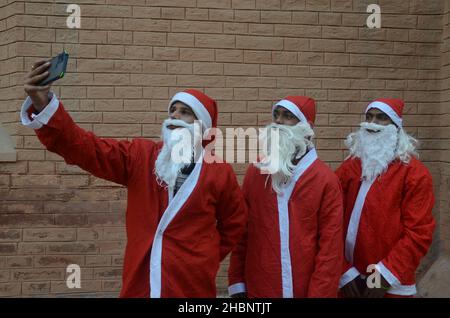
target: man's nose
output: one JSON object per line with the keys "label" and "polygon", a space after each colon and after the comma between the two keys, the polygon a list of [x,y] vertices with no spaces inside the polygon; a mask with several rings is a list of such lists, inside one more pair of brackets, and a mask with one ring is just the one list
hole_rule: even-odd
{"label": "man's nose", "polygon": [[175,112],[171,113],[169,117],[172,119],[176,119],[179,120],[180,118],[180,113],[177,111],[173,111]]}
{"label": "man's nose", "polygon": [[280,117],[274,118],[274,121],[275,123],[280,125],[284,124],[284,122],[282,118],[281,119],[281,115]]}

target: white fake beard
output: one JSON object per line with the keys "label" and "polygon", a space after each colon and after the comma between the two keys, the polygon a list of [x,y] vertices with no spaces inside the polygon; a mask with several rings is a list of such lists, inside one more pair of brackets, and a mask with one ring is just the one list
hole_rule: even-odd
{"label": "white fake beard", "polygon": [[[353,133],[348,136],[345,142],[350,151],[350,156],[360,158],[362,163],[362,178],[369,181],[373,181],[373,180],[387,171],[389,165],[397,156],[396,152],[399,138],[399,130],[393,123],[387,126],[364,122],[360,124],[360,128],[358,131]],[[375,131],[374,133],[367,131],[367,129]]]}
{"label": "white fake beard", "polygon": [[[260,169],[262,173],[266,173],[271,175],[273,190],[278,194],[282,192],[282,187],[289,181],[293,174],[296,166],[293,161],[302,157],[307,151],[313,147],[312,137],[314,137],[314,133],[309,124],[300,122],[294,126],[282,125],[272,123],[266,126],[260,135],[260,144],[263,144],[263,158],[259,163],[255,163],[255,166]],[[278,133],[278,138],[274,135]]]}
{"label": "white fake beard", "polygon": [[[172,119],[166,119],[162,125],[162,139],[164,143],[155,163],[155,176],[156,174],[158,184],[163,185],[164,182],[168,187],[172,188],[175,186],[176,180],[182,169],[190,165],[196,157],[201,147],[201,143],[202,139],[201,134],[201,129],[198,123],[189,124],[182,120]],[[171,125],[183,127],[182,128],[170,129],[166,127]]]}

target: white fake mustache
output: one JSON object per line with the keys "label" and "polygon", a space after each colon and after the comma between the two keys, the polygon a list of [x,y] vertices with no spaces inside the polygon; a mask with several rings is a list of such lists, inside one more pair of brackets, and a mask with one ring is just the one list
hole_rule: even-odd
{"label": "white fake mustache", "polygon": [[386,129],[390,129],[388,127],[390,126],[386,125],[381,125],[374,123],[362,122],[361,124],[360,122],[360,127],[364,129],[368,132],[374,134],[386,131]]}
{"label": "white fake mustache", "polygon": [[167,127],[171,126],[175,126],[178,127],[174,129],[183,128],[191,129],[192,128],[194,124],[190,124],[182,120],[169,118],[165,120],[164,120],[163,124],[162,122],[163,129],[170,129]]}

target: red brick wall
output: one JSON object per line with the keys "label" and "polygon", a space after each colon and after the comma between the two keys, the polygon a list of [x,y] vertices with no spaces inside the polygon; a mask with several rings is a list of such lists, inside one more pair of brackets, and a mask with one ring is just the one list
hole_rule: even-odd
{"label": "red brick wall", "polygon": [[[101,136],[124,138],[142,137],[155,138],[159,135],[161,121],[165,118],[168,100],[175,92],[188,87],[201,89],[219,101],[221,127],[264,125],[270,118],[270,109],[272,102],[289,94],[306,94],[314,97],[318,102],[317,145],[320,157],[335,168],[344,158],[343,139],[361,120],[361,113],[369,100],[381,96],[400,97],[407,102],[405,121],[407,130],[422,140],[421,158],[433,173],[438,201],[435,212],[441,223],[429,261],[437,256],[439,237],[450,252],[449,204],[450,166],[449,156],[448,13],[443,22],[444,2],[419,0],[179,0],[102,0],[69,1],[81,5],[81,29],[67,29],[66,24],[66,5],[49,1],[0,1],[0,123],[12,134],[17,150],[17,162],[0,163],[0,296],[54,295],[80,293],[98,296],[118,295],[124,245],[124,214],[126,202],[126,189],[95,178],[75,167],[66,165],[60,157],[43,149],[32,130],[20,126],[18,112],[23,99],[22,76],[37,58],[53,56],[66,47],[70,54],[68,75],[53,88],[79,125]],[[65,266],[72,262],[82,267],[82,290],[68,290],[65,285]],[[372,30],[365,27],[367,4],[379,3],[382,11],[382,29]],[[226,263],[218,276],[219,292],[224,292],[226,285]],[[235,165],[235,170],[241,177],[246,165]]]}

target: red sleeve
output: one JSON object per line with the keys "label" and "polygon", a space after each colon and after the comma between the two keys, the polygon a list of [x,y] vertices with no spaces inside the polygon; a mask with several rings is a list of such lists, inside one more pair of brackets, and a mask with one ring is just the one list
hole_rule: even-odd
{"label": "red sleeve", "polygon": [[319,242],[318,240],[319,250],[315,258],[315,269],[311,277],[308,292],[308,297],[337,297],[338,286],[341,272],[336,269],[341,267],[343,256],[343,248],[342,233],[343,217],[342,194],[339,182],[334,176],[327,184],[324,191],[319,212],[318,219],[319,224],[318,228]]}
{"label": "red sleeve", "polygon": [[247,217],[247,208],[243,196],[232,167],[228,164],[223,164],[226,168],[224,184],[217,208],[217,227],[221,237],[220,246],[220,260],[222,261],[232,250],[240,239],[244,231]]}
{"label": "red sleeve", "polygon": [[235,248],[232,252],[230,259],[230,264],[228,272],[228,285],[230,286],[239,283],[246,283],[245,274],[245,263],[247,251],[247,228],[245,231],[241,239],[238,243]]}
{"label": "red sleeve", "polygon": [[412,283],[405,277],[414,277],[417,268],[421,260],[427,252],[432,242],[433,233],[435,226],[435,221],[432,214],[432,209],[434,205],[434,200],[432,178],[427,169],[422,165],[415,169],[411,170],[406,180],[406,188],[402,203],[402,211],[403,233],[400,239],[394,246],[385,259],[382,260],[383,265],[403,284],[407,284]]}
{"label": "red sleeve", "polygon": [[[235,248],[232,252],[230,259],[230,264],[228,272],[228,276],[229,286],[239,283],[245,283],[245,265],[247,250],[247,221],[244,232],[244,233],[241,239]],[[243,184],[243,194],[248,207],[248,198],[249,176],[250,166],[247,171]]]}
{"label": "red sleeve", "polygon": [[76,165],[97,177],[111,181],[123,185],[127,185],[128,175],[132,161],[130,159],[133,142],[97,137],[94,133],[86,131],[76,125],[70,116],[65,110],[62,103],[59,103],[58,109],[46,125],[35,131],[42,144],[50,151],[56,153],[64,158],[66,163]]}

